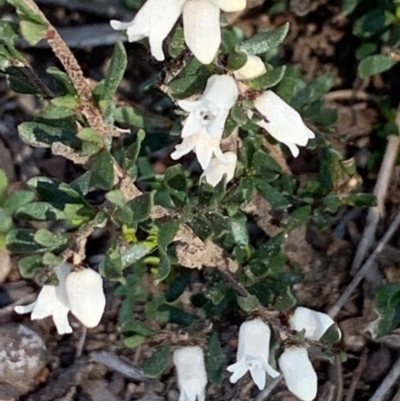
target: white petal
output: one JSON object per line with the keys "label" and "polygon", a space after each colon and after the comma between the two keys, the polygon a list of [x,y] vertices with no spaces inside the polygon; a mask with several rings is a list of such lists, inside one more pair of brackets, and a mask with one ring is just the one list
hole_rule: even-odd
{"label": "white petal", "polygon": [[182,11],[183,5],[186,0],[148,0],[138,12],[133,20],[129,23],[123,23],[113,20],[110,22],[112,27],[119,30],[123,29],[127,29],[127,34],[130,42],[138,40],[148,36],[152,54],[158,61],[164,61],[164,55],[162,49],[162,43],[174,26]]}
{"label": "white petal", "polygon": [[251,376],[254,382],[257,386],[260,391],[264,389],[266,381],[266,374],[264,370],[256,367],[255,367],[251,369],[250,370]]}
{"label": "white petal", "polygon": [[181,135],[182,138],[185,138],[200,132],[203,128],[203,124],[202,124],[200,119],[198,118],[197,117],[195,112],[191,112],[188,117],[183,123],[183,129]]}
{"label": "white petal", "polygon": [[233,107],[238,97],[239,93],[237,85],[235,81],[231,76],[227,75],[212,75],[207,81],[206,87],[202,96],[199,100],[204,104],[206,104],[210,107],[218,106],[221,110],[225,109],[229,109]]}
{"label": "white petal", "polygon": [[264,359],[263,362],[263,366],[266,372],[273,378],[279,377],[280,373],[272,367],[266,359]]}
{"label": "white petal", "polygon": [[295,110],[272,91],[267,91],[258,97],[254,103],[255,108],[264,116],[265,120],[258,123],[258,125],[265,129],[278,141],[284,143],[291,143],[302,146],[305,146],[313,133],[305,125],[299,113]]}
{"label": "white petal", "polygon": [[193,135],[186,138],[185,137],[181,143],[181,144],[176,145],[175,150],[171,155],[170,155],[173,160],[177,160],[190,152],[195,148],[197,140],[197,135]]}
{"label": "white petal", "polygon": [[32,312],[34,308],[36,305],[37,301],[34,302],[25,306],[20,305],[14,307],[14,311],[18,314],[24,314]]}
{"label": "white petal", "polygon": [[209,139],[208,141],[200,141],[196,143],[195,149],[196,157],[203,170],[205,170],[208,166],[209,165],[215,150],[215,148],[219,148],[219,144],[217,144],[213,143],[213,141]]}
{"label": "white petal", "polygon": [[331,326],[335,323],[331,317],[327,314],[315,311],[308,308],[302,307],[297,307],[293,315],[289,319],[289,327],[294,330],[299,332],[305,329],[305,337],[311,340],[318,341]]}
{"label": "white petal", "polygon": [[32,312],[31,317],[32,320],[42,319],[53,315],[53,307],[57,300],[55,286],[49,285],[44,285],[41,290],[37,299],[36,304]]}
{"label": "white petal", "polygon": [[194,55],[201,63],[206,64],[211,63],[217,54],[221,42],[220,21],[220,9],[216,6],[204,0],[188,0],[183,7],[183,17],[185,42]]}
{"label": "white petal", "polygon": [[201,105],[201,101],[197,100],[196,101],[186,100],[180,100],[177,102],[180,108],[187,112],[191,112],[193,111]]}
{"label": "white petal", "polygon": [[206,0],[212,3],[218,7],[222,10],[226,12],[236,12],[244,10],[246,7],[246,0]]}
{"label": "white petal", "polygon": [[72,333],[72,329],[69,323],[68,318],[69,308],[65,306],[65,305],[58,301],[54,306],[53,311],[53,321],[57,329],[58,334],[62,335]]}
{"label": "white petal", "polygon": [[296,158],[299,154],[300,152],[298,146],[293,143],[286,142],[285,144],[289,149],[292,154],[292,156]]}
{"label": "white petal", "polygon": [[254,79],[266,73],[267,71],[264,63],[260,57],[253,55],[248,55],[246,63],[239,69],[234,71],[234,75],[237,80],[249,80]]}
{"label": "white petal", "polygon": [[287,386],[290,391],[299,398],[304,401],[310,401],[314,400],[317,394],[317,376],[310,361],[306,350],[301,347],[292,347],[285,350],[279,359],[279,365],[285,380]]}
{"label": "white petal", "polygon": [[245,358],[243,358],[234,364],[227,367],[228,371],[233,373],[230,378],[230,383],[235,383],[241,378],[245,375],[248,369]]}
{"label": "white petal", "polygon": [[224,157],[229,163],[223,163],[217,158],[213,158],[203,173],[201,177],[205,177],[206,181],[211,185],[215,187],[222,179],[224,174],[226,174],[226,179],[228,183],[234,176],[237,160],[237,155],[232,152],[224,152]]}
{"label": "white petal", "polygon": [[264,358],[268,361],[269,353],[269,348],[271,333],[269,326],[260,319],[255,319],[243,323],[240,328],[239,333],[239,344],[237,356],[238,361],[244,357],[250,357],[255,359],[260,358]]}
{"label": "white petal", "polygon": [[189,346],[177,349],[174,353],[173,356],[174,363],[176,367],[179,387],[181,391],[181,399],[183,393],[187,396],[183,399],[186,401],[195,401],[197,397],[199,401],[204,399],[205,389],[207,382],[207,376],[205,368],[204,357],[202,349],[197,346]]}
{"label": "white petal", "polygon": [[229,114],[229,109],[221,109],[215,117],[210,123],[207,127],[207,131],[209,135],[213,136],[213,137],[221,139],[224,129],[226,120]]}
{"label": "white petal", "polygon": [[132,24],[132,22],[123,22],[116,20],[111,20],[110,23],[111,27],[115,30],[125,30],[129,28]]}
{"label": "white petal", "polygon": [[106,301],[103,289],[103,284],[101,276],[91,268],[79,271],[70,273],[67,277],[66,282],[66,288],[69,300],[70,310],[83,325],[89,328],[97,327],[102,317],[105,307]]}
{"label": "white petal", "polygon": [[66,288],[66,279],[72,268],[72,265],[64,262],[57,268],[56,273],[59,283],[57,287],[56,285],[55,292],[58,299],[62,304],[69,309],[69,302],[67,293]]}

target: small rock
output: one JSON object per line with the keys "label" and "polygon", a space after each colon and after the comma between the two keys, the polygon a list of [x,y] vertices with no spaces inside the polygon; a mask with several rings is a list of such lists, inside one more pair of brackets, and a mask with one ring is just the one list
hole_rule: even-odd
{"label": "small rock", "polygon": [[0,250],[0,285],[4,282],[11,270],[12,265],[11,263],[11,259],[8,251],[6,250]]}
{"label": "small rock", "polygon": [[34,331],[26,326],[19,324],[7,324],[0,327],[0,383],[12,385],[21,395],[30,391],[38,384],[36,378],[42,369],[45,367],[47,359],[47,350],[43,339]]}

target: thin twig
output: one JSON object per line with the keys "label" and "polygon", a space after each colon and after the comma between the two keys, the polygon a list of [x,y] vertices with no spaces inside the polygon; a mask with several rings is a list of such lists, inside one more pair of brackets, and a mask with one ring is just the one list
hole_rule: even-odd
{"label": "thin twig", "polygon": [[383,381],[369,401],[384,401],[388,396],[389,392],[399,379],[400,375],[400,357],[395,363]]}
{"label": "thin twig", "polygon": [[368,350],[364,350],[363,354],[361,356],[359,363],[357,367],[353,372],[352,377],[352,381],[347,393],[345,400],[346,401],[353,401],[354,395],[362,373],[367,365],[367,360]]}
{"label": "thin twig", "polygon": [[335,400],[338,401],[342,401],[343,397],[343,390],[344,386],[343,381],[343,368],[341,359],[340,355],[335,355],[335,360],[336,380],[336,393]]}
{"label": "thin twig", "polygon": [[81,331],[78,343],[76,349],[75,356],[75,360],[77,360],[82,356],[85,343],[87,335],[87,329],[85,326],[81,325]]}
{"label": "thin twig", "polygon": [[375,96],[363,91],[355,91],[352,89],[346,89],[340,90],[330,92],[324,95],[324,100],[329,101],[346,100],[369,101],[376,104],[379,104],[380,100],[378,96]]}
{"label": "thin twig", "polygon": [[384,213],[384,206],[393,169],[397,156],[400,142],[400,138],[397,134],[389,137],[387,144],[385,153],[374,190],[374,194],[377,199],[377,206],[371,207],[368,214],[367,219],[366,226],[364,230],[353,261],[350,273],[355,274],[358,269],[361,265],[367,253],[375,239],[375,235],[378,224]]}
{"label": "thin twig", "polygon": [[282,375],[281,375],[276,378],[261,392],[258,395],[255,399],[254,401],[266,401],[268,398],[279,384],[283,381],[283,379]]}
{"label": "thin twig", "polygon": [[334,319],[337,314],[354,290],[365,276],[368,270],[373,264],[376,258],[390,239],[394,234],[398,228],[400,224],[400,211],[392,222],[387,231],[377,245],[374,251],[361,268],[343,293],[332,308],[329,310],[328,314]]}

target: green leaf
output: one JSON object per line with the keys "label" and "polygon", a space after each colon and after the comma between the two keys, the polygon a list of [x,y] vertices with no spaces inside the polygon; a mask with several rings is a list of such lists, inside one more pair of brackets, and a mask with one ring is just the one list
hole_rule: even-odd
{"label": "green leaf", "polygon": [[14,229],[9,231],[6,237],[6,243],[7,247],[11,252],[19,254],[26,254],[42,252],[46,250],[47,246],[40,244],[35,241],[35,230],[27,229]]}
{"label": "green leaf", "polygon": [[38,24],[47,25],[45,20],[32,10],[30,6],[24,1],[26,0],[7,0],[7,2],[15,7],[19,16],[23,19],[33,22]]}
{"label": "green leaf", "polygon": [[91,174],[90,178],[89,187],[92,190],[99,189],[106,190],[110,190],[113,186],[114,179],[113,160],[110,152],[106,150],[103,150],[96,154],[93,159],[93,163],[91,166]]}
{"label": "green leaf", "polygon": [[361,61],[358,67],[358,73],[361,78],[365,78],[369,76],[379,74],[388,70],[394,66],[397,62],[395,59],[388,55],[380,54],[368,56]]}
{"label": "green leaf", "polygon": [[291,202],[283,195],[276,189],[262,179],[256,178],[254,181],[258,190],[263,197],[270,203],[273,208],[280,209],[285,209],[291,206]]}
{"label": "green leaf", "polygon": [[229,54],[228,59],[228,61],[227,68],[232,71],[238,70],[239,69],[244,66],[247,60],[247,54],[243,52],[239,52],[233,51]]}
{"label": "green leaf", "polygon": [[239,48],[241,51],[250,55],[254,55],[261,54],[266,52],[272,48],[277,47],[285,38],[288,32],[289,28],[289,23],[285,23],[285,24],[277,28],[264,32],[255,35],[251,38],[242,43]]}
{"label": "green leaf", "polygon": [[287,287],[286,290],[282,291],[276,298],[274,302],[273,307],[277,309],[279,311],[285,311],[293,307],[297,304],[297,301],[290,289],[290,287]]}
{"label": "green leaf", "polygon": [[233,236],[236,243],[241,246],[245,246],[249,245],[249,236],[247,226],[247,216],[240,212],[239,212],[229,218],[229,222],[231,227],[231,232]]}
{"label": "green leaf", "polygon": [[212,228],[210,223],[206,217],[201,215],[196,215],[193,219],[190,224],[193,230],[197,236],[199,236],[202,241],[205,241],[211,237],[213,233]]}
{"label": "green leaf", "polygon": [[34,177],[28,181],[28,185],[32,190],[36,191],[41,198],[45,201],[51,203],[62,211],[67,204],[75,204],[85,206],[90,208],[90,206],[82,196],[78,192],[73,189],[67,184],[58,180],[46,177]]}
{"label": "green leaf", "polygon": [[185,174],[183,169],[181,165],[177,163],[177,165],[169,167],[165,172],[164,177],[164,183],[166,188],[174,202],[178,206],[182,206],[186,203],[187,197],[187,182]]}
{"label": "green leaf", "polygon": [[[29,145],[36,147],[47,148],[51,147],[52,143],[59,141],[71,147],[77,147],[82,143],[76,136],[76,131],[63,126],[63,123],[58,126],[36,122],[23,122],[18,127],[18,132],[22,140]],[[53,120],[54,124],[56,124],[57,120]]]}
{"label": "green leaf", "polygon": [[171,272],[171,262],[167,252],[160,248],[159,251],[159,257],[158,272],[156,278],[156,284],[164,280],[168,277]]}
{"label": "green leaf", "polygon": [[376,34],[381,32],[395,21],[395,16],[384,8],[375,8],[365,14],[357,20],[355,22],[353,26],[353,34],[361,38],[368,38]]}
{"label": "green leaf", "polygon": [[122,267],[125,268],[132,265],[139,260],[153,251],[156,247],[156,245],[145,243],[147,242],[140,242],[126,247],[121,253]]}
{"label": "green leaf", "polygon": [[98,146],[98,148],[101,148],[105,146],[104,142],[104,138],[96,131],[90,128],[84,128],[77,133],[77,137],[84,141],[92,143]]}
{"label": "green leaf", "polygon": [[125,338],[123,341],[125,347],[131,349],[135,348],[143,343],[146,339],[146,337],[139,335],[133,335],[133,336]]}
{"label": "green leaf", "polygon": [[342,0],[341,10],[344,15],[348,15],[351,14],[362,1],[363,0]]}
{"label": "green leaf", "polygon": [[38,24],[34,22],[28,21],[21,21],[20,23],[21,33],[24,38],[29,44],[33,46],[37,44],[41,40],[46,38],[47,29],[47,25],[43,24]]}
{"label": "green leaf", "polygon": [[186,65],[177,77],[170,81],[168,85],[170,93],[174,98],[181,99],[187,98],[197,93],[203,89],[210,74],[209,69],[194,58],[193,57]]}
{"label": "green leaf", "polygon": [[179,228],[179,222],[176,220],[169,220],[159,225],[159,227],[157,235],[157,239],[158,247],[164,250],[166,250],[168,246],[174,239],[177,232]]}
{"label": "green leaf", "polygon": [[369,328],[374,338],[377,338],[390,333],[400,324],[400,283],[396,282],[393,282],[380,287],[376,295],[376,310],[378,314],[378,319],[371,323]]}
{"label": "green leaf", "polygon": [[271,87],[275,86],[281,81],[285,74],[286,66],[279,66],[268,72],[252,80],[248,81],[248,85],[251,89],[258,90],[265,90]]}
{"label": "green leaf", "polygon": [[217,334],[214,330],[207,339],[206,347],[205,352],[205,362],[208,380],[213,384],[218,385],[222,383],[224,368],[224,354],[221,346]]}
{"label": "green leaf", "polygon": [[143,374],[149,378],[155,378],[163,372],[167,365],[169,360],[170,354],[170,344],[164,344],[158,347],[151,357],[146,360],[143,366]]}
{"label": "green leaf", "polygon": [[68,234],[54,233],[44,228],[39,229],[35,232],[34,237],[35,242],[44,246],[49,250],[55,250],[62,247],[66,246],[68,242]]}
{"label": "green leaf", "polygon": [[101,95],[101,99],[113,99],[114,96],[123,78],[127,65],[127,55],[123,44],[117,41],[114,45],[114,48],[110,64],[107,71],[104,81],[103,90]]}
{"label": "green leaf", "polygon": [[113,281],[117,281],[124,282],[123,275],[123,271],[125,266],[123,266],[122,258],[117,249],[109,248],[104,258],[101,262],[99,268],[101,275]]}
{"label": "green leaf", "polygon": [[122,333],[125,335],[128,333],[133,333],[131,332],[138,334],[142,336],[149,337],[153,336],[157,333],[155,331],[146,325],[142,322],[138,320],[131,320],[133,319],[126,321],[122,324],[121,329]]}
{"label": "green leaf", "polygon": [[147,220],[150,216],[152,209],[154,205],[154,199],[155,191],[151,191],[153,192],[143,194],[135,198],[127,203],[127,207],[128,206],[132,212],[132,219],[134,223],[141,222]]}
{"label": "green leaf", "polygon": [[168,46],[168,51],[171,57],[173,58],[177,58],[186,48],[184,38],[183,28],[179,25],[175,30],[173,34],[170,42]]}
{"label": "green leaf", "polygon": [[[52,67],[47,68],[46,72],[50,75],[59,94],[63,96],[66,95],[72,96],[70,95],[76,96],[76,90],[72,82],[67,74],[63,71],[54,66],[50,66]],[[56,98],[51,101],[57,102]]]}
{"label": "green leaf", "polygon": [[166,292],[165,293],[165,300],[170,303],[171,303],[177,300],[183,292],[188,284],[189,284],[191,277],[191,273],[190,269],[186,269],[185,271],[179,272],[170,284]]}
{"label": "green leaf", "polygon": [[18,263],[19,267],[19,270],[23,278],[29,279],[33,279],[41,268],[43,267],[42,258],[40,255],[34,255],[32,256],[27,256],[20,259]]}
{"label": "green leaf", "polygon": [[135,181],[137,177],[138,172],[136,162],[137,164],[137,159],[139,155],[142,143],[145,138],[145,133],[142,129],[137,132],[137,137],[133,144],[128,147],[124,150],[123,155],[122,165],[127,171],[130,177]]}
{"label": "green leaf", "polygon": [[8,196],[5,200],[3,204],[3,207],[6,212],[7,213],[11,216],[18,208],[23,206],[29,203],[33,200],[35,196],[34,193],[28,190],[17,190]]}
{"label": "green leaf", "polygon": [[8,186],[8,179],[6,174],[4,170],[0,169],[0,201],[6,195]]}
{"label": "green leaf", "polygon": [[49,203],[45,202],[33,202],[18,208],[15,213],[15,217],[20,219],[27,220],[49,221],[58,220],[62,220],[66,218],[62,210],[59,210]]}
{"label": "green leaf", "polygon": [[239,307],[248,313],[254,310],[258,307],[259,303],[258,298],[254,295],[250,295],[246,297],[237,296],[237,300]]}
{"label": "green leaf", "polygon": [[289,214],[289,219],[287,223],[285,225],[286,230],[289,231],[293,230],[307,222],[311,214],[311,207],[307,205],[298,208],[293,211]]}

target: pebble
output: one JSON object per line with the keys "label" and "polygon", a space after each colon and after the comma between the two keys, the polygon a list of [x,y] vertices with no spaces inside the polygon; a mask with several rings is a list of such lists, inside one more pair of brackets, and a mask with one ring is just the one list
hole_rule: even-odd
{"label": "pebble", "polygon": [[[21,395],[26,393],[34,389],[38,383],[37,377],[46,365],[48,353],[44,342],[41,336],[31,329],[24,325],[20,324],[7,324],[0,327],[0,380],[2,384],[10,385]],[[0,394],[0,399],[6,399],[10,394]],[[7,386],[2,387],[7,389]]]}

